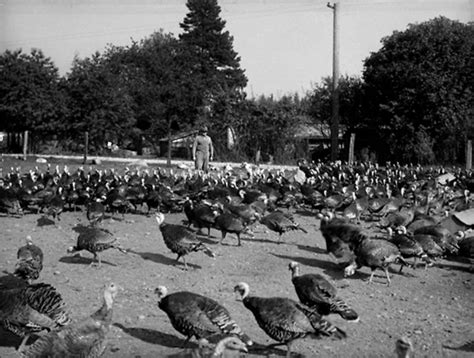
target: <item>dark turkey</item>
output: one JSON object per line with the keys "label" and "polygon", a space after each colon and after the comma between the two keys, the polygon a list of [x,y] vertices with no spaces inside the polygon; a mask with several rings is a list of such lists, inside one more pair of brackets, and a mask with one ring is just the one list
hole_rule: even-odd
{"label": "dark turkey", "polygon": [[226,236],[227,233],[232,233],[236,234],[238,241],[238,246],[241,246],[241,237],[240,237],[242,233],[247,231],[247,227],[242,218],[226,212],[227,213],[220,214],[215,220],[215,225],[214,223],[216,229],[220,230],[222,235],[219,243],[222,244],[222,242]]}
{"label": "dark turkey", "polygon": [[427,269],[428,265],[432,264],[432,260],[436,260],[436,259],[444,256],[444,250],[437,244],[436,239],[433,235],[423,234],[417,234],[413,236],[413,240],[417,241],[422,247],[424,251],[428,257],[427,261],[427,265],[425,265],[425,269]]}
{"label": "dark turkey", "polygon": [[461,256],[466,257],[469,261],[470,265],[468,269],[470,272],[474,272],[474,236],[472,230],[466,232],[462,231],[458,232],[458,235],[460,239],[459,244],[459,250],[458,255]]}
{"label": "dark turkey", "polygon": [[[118,250],[124,253],[127,253],[127,251],[120,247],[114,234],[108,230],[103,228],[91,227],[83,228],[77,239],[77,242],[75,246],[68,248],[67,253],[73,253],[84,250],[88,251],[94,255],[94,259],[98,261],[98,267],[101,267],[101,258],[99,253],[105,250],[113,248]],[[95,264],[94,260],[91,265]]]}
{"label": "dark turkey", "polygon": [[86,216],[91,226],[96,226],[94,225],[100,224],[105,217],[105,213],[106,209],[104,204],[102,202],[98,201],[91,201],[87,206]]}
{"label": "dark turkey", "polygon": [[107,334],[110,328],[113,314],[113,303],[118,290],[116,285],[112,283],[104,289],[103,303],[102,307],[91,315],[83,319],[56,330],[52,331],[41,337],[29,347],[21,351],[23,357],[31,358],[44,357],[60,358],[65,357],[74,357],[93,358],[100,357],[105,351],[107,344]]}
{"label": "dark turkey", "polygon": [[23,210],[21,206],[20,202],[14,192],[8,189],[0,187],[0,212],[3,212],[7,214],[7,216],[23,216]]}
{"label": "dark turkey", "polygon": [[386,216],[382,217],[379,223],[379,226],[385,228],[389,227],[394,228],[400,226],[406,226],[410,224],[414,220],[415,214],[415,210],[412,208],[403,207],[398,211],[394,211],[387,214]]}
{"label": "dark turkey", "polygon": [[251,225],[261,218],[261,214],[265,211],[265,205],[263,208],[259,206],[258,202],[254,202],[250,204],[240,204],[236,205],[229,202],[229,203],[224,204],[224,211],[231,213],[236,216],[240,217],[246,225]]}
{"label": "dark turkey", "polygon": [[164,222],[165,218],[163,213],[157,212],[155,217],[161,232],[166,246],[174,253],[178,255],[176,261],[178,261],[182,256],[186,271],[188,268],[185,258],[185,256],[192,252],[202,251],[211,257],[215,257],[215,254],[202,242],[197,239],[196,234],[185,227],[180,225],[171,224]]}
{"label": "dark turkey", "polygon": [[384,239],[378,238],[365,238],[359,243],[355,249],[355,254],[356,256],[355,261],[345,268],[344,273],[345,276],[350,276],[354,274],[356,269],[363,266],[368,266],[371,270],[371,274],[368,283],[372,283],[373,277],[376,269],[378,268],[384,271],[387,279],[387,286],[391,283],[388,271],[388,267],[393,263],[398,263],[409,266],[403,258],[398,247],[394,244]]}
{"label": "dark turkey", "polygon": [[433,225],[421,227],[414,231],[414,235],[421,234],[425,234],[432,235],[435,239],[438,245],[443,249],[445,253],[453,254],[457,254],[459,249],[458,240],[449,230],[439,224]]}
{"label": "dark turkey", "polygon": [[106,204],[113,216],[118,212],[122,214],[122,218],[126,213],[136,209],[135,208],[130,201],[126,199],[125,194],[125,188],[120,190],[116,189],[112,189],[111,191],[107,193],[106,199],[104,203]]}
{"label": "dark turkey", "polygon": [[192,224],[196,225],[200,231],[204,228],[208,228],[208,237],[210,237],[210,231],[215,222],[215,220],[219,213],[216,209],[210,206],[205,204],[201,204],[195,205],[191,199],[187,199],[183,205],[184,212],[188,220],[188,227]]}
{"label": "dark turkey", "polygon": [[18,288],[0,290],[0,320],[4,328],[23,338],[18,350],[21,350],[27,341],[29,336],[34,333],[39,332],[45,329],[52,330],[69,323],[70,319],[68,314],[65,309],[65,304],[61,296],[52,285],[43,283],[40,283]]}
{"label": "dark turkey", "polygon": [[328,213],[327,215],[319,215],[321,221],[320,226],[320,230],[325,240],[327,253],[331,255],[342,265],[346,265],[354,260],[354,251],[357,245],[364,239],[368,237],[367,232],[359,225],[350,223],[343,219],[333,217],[332,213]]}
{"label": "dark turkey", "polygon": [[243,282],[235,286],[234,291],[238,292],[243,302],[244,306],[252,312],[260,328],[271,338],[287,346],[287,358],[291,357],[291,349],[293,342],[297,339],[309,336],[317,337],[328,336],[341,339],[346,337],[346,333],[326,320],[313,308],[308,307],[291,299],[279,297],[269,297],[269,298],[249,296],[249,285]]}
{"label": "dark turkey", "polygon": [[64,210],[65,201],[64,200],[62,196],[62,187],[58,187],[57,193],[52,196],[45,199],[43,205],[45,209],[44,215],[47,217],[50,216],[54,219],[58,219],[58,221],[60,220],[60,216]]}
{"label": "dark turkey", "polygon": [[[399,249],[401,254],[404,258],[414,258],[413,268],[417,268],[417,262],[418,258],[419,258],[425,261],[425,268],[427,267],[428,261],[428,255],[424,251],[423,246],[417,241],[413,239],[413,235],[409,234],[404,226],[399,226],[392,235],[392,229],[389,230],[389,238],[390,242],[394,243]],[[399,273],[404,268],[401,264]]]}
{"label": "dark turkey", "polygon": [[34,280],[38,279],[41,271],[43,267],[43,253],[40,247],[34,245],[32,241],[31,236],[27,236],[27,244],[19,248],[17,252],[17,262],[15,268],[14,275],[24,280],[29,284]]}
{"label": "dark turkey", "polygon": [[184,291],[176,292],[168,295],[167,287],[160,286],[154,290],[158,297],[158,307],[167,314],[173,327],[179,332],[187,337],[185,344],[193,337],[199,340],[206,340],[211,337],[219,334],[234,335],[238,337],[247,345],[253,344],[249,337],[244,333],[236,322],[232,319],[228,310],[216,301],[210,298],[192,292]]}
{"label": "dark turkey", "polygon": [[263,217],[259,222],[263,224],[269,229],[279,234],[278,243],[280,243],[282,234],[289,231],[296,230],[300,230],[307,234],[307,231],[294,221],[294,218],[290,215],[277,210]]}
{"label": "dark turkey", "polygon": [[296,261],[289,264],[289,269],[292,273],[292,282],[300,302],[317,310],[320,315],[327,315],[334,313],[339,314],[343,319],[351,321],[358,321],[358,314],[343,300],[337,296],[337,289],[323,276],[319,274],[308,274],[300,275],[299,270],[299,265]]}

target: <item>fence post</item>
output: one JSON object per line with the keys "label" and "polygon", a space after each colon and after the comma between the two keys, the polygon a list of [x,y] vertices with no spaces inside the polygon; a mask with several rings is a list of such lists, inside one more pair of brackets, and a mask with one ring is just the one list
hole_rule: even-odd
{"label": "fence post", "polygon": [[87,130],[85,133],[85,138],[84,155],[83,164],[86,164],[87,162],[88,151],[89,141],[89,134]]}
{"label": "fence post", "polygon": [[350,137],[349,150],[349,155],[348,159],[349,165],[352,165],[354,161],[354,154],[355,138],[356,134],[355,133],[351,133]]}
{"label": "fence post", "polygon": [[24,131],[23,142],[23,160],[26,161],[27,157],[28,139],[28,130]]}
{"label": "fence post", "polygon": [[471,170],[472,168],[472,140],[468,140],[467,142],[466,149],[466,170]]}

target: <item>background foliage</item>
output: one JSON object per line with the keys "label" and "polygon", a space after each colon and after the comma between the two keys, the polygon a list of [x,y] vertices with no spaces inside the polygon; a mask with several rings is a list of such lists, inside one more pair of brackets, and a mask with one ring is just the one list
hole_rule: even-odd
{"label": "background foliage", "polygon": [[[105,150],[108,141],[141,154],[144,146],[158,150],[159,139],[193,130],[206,123],[216,146],[217,160],[251,161],[257,158],[294,163],[295,158],[311,155],[302,150],[295,139],[295,133],[299,125],[330,123],[332,82],[330,77],[324,78],[302,97],[290,94],[277,99],[271,96],[247,99],[244,89],[247,84],[245,70],[240,67],[240,58],[233,48],[233,38],[225,28],[217,0],[187,0],[188,13],[180,25],[183,31],[179,37],[160,31],[124,47],[110,45],[103,51],[82,59],[76,57],[69,73],[61,78],[54,63],[36,48],[26,55],[22,50],[7,51],[0,55],[0,130],[12,133],[30,130],[33,137],[33,151],[41,150],[40,143],[54,138],[62,151],[81,151],[85,130],[89,132],[91,152],[99,154]],[[472,23],[465,24],[440,17],[423,23],[410,25],[405,31],[397,31],[381,40],[382,48],[366,57],[362,78],[344,76],[340,80],[340,122],[347,134],[356,132],[356,153],[372,152],[381,161],[388,160],[423,163],[463,162],[465,142],[474,134],[473,114],[474,106],[474,28]],[[231,130],[238,145],[228,146],[227,134]],[[8,150],[19,151],[13,141]]]}

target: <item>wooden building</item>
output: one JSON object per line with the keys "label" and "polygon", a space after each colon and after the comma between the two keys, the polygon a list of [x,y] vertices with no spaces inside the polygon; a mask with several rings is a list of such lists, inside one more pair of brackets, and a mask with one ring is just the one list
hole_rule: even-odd
{"label": "wooden building", "polygon": [[[307,158],[311,158],[313,160],[327,160],[330,158],[331,150],[331,136],[330,125],[323,123],[317,124],[300,124],[295,130],[294,137],[302,155]],[[344,134],[345,130],[344,126],[340,126],[339,133],[339,150],[341,154],[344,150],[345,144]]]}

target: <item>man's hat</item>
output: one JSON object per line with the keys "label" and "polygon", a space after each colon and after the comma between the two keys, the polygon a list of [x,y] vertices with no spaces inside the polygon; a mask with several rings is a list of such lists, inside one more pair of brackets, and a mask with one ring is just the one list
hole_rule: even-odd
{"label": "man's hat", "polygon": [[202,132],[203,133],[208,131],[208,127],[207,126],[203,126],[202,128],[201,126],[200,132]]}

